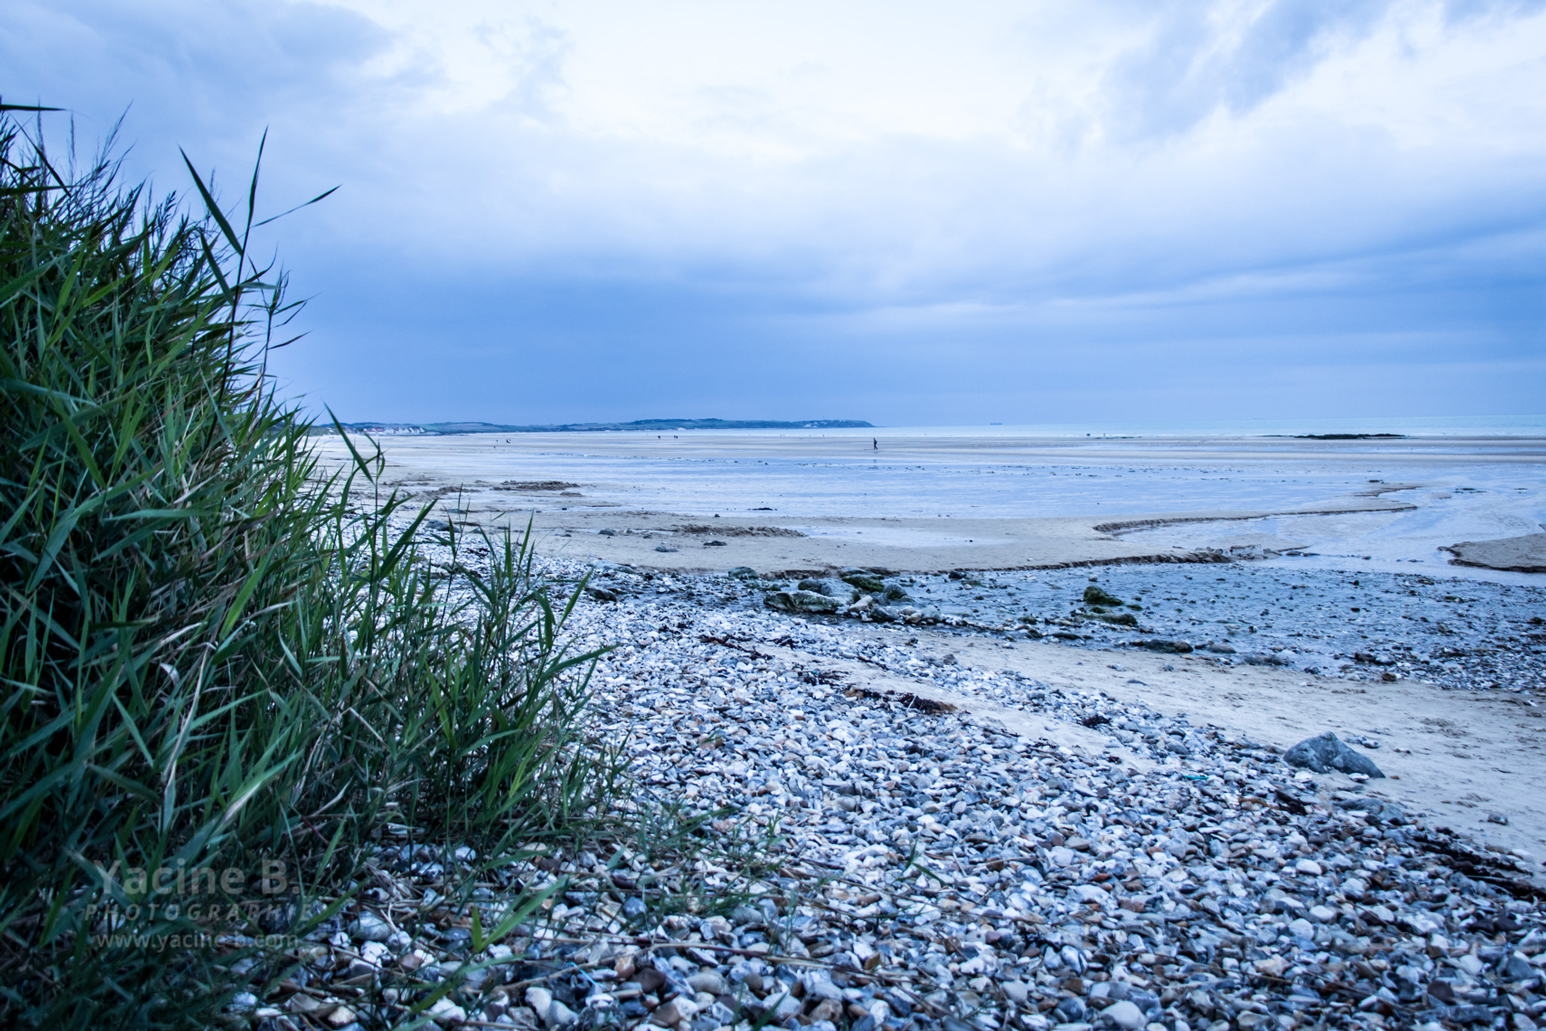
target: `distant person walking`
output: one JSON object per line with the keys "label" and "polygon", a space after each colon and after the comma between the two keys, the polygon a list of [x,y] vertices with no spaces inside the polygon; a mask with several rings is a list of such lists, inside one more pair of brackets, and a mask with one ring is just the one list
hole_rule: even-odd
{"label": "distant person walking", "polygon": [[878,450],[878,439],[872,437],[872,447],[874,450]]}

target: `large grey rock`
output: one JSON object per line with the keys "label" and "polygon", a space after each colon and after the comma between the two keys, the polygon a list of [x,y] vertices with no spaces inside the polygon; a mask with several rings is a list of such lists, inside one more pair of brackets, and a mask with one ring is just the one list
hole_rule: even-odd
{"label": "large grey rock", "polygon": [[816,593],[836,599],[844,604],[851,603],[858,595],[859,591],[851,585],[838,578],[809,578],[799,581],[797,586],[799,590]]}
{"label": "large grey rock", "polygon": [[1083,594],[1083,601],[1088,605],[1111,607],[1123,606],[1125,602],[1120,598],[1115,596],[1095,585],[1085,587]]}
{"label": "large grey rock", "polygon": [[786,612],[830,613],[838,611],[845,603],[836,598],[807,590],[769,592],[763,601],[766,607]]}
{"label": "large grey rock", "polygon": [[1372,761],[1351,749],[1332,732],[1327,733],[1299,742],[1285,753],[1284,760],[1291,765],[1308,769],[1320,773],[1326,773],[1334,770],[1349,774],[1364,774],[1372,778],[1381,778],[1385,776]]}
{"label": "large grey rock", "polygon": [[1186,654],[1193,651],[1193,647],[1188,641],[1156,638],[1136,640],[1129,642],[1130,646],[1142,648],[1158,652],[1176,654]]}
{"label": "large grey rock", "polygon": [[839,575],[842,580],[858,590],[871,594],[881,594],[885,589],[885,584],[883,578],[867,570],[852,568],[846,568],[841,570]]}
{"label": "large grey rock", "polygon": [[1245,665],[1268,666],[1279,666],[1292,667],[1294,663],[1293,658],[1277,653],[1254,652],[1242,655],[1241,660]]}

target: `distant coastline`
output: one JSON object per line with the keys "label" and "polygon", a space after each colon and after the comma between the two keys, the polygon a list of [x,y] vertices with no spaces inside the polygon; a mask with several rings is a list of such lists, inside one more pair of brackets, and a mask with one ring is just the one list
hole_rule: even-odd
{"label": "distant coastline", "polygon": [[[1388,417],[1061,423],[988,423],[945,425],[875,424],[862,420],[820,419],[803,420],[645,419],[623,422],[575,422],[559,424],[519,425],[477,421],[425,422],[374,420],[343,423],[345,430],[379,435],[412,435],[435,436],[493,433],[756,431],[783,433],[814,431],[860,437],[866,445],[876,429],[888,437],[1093,438],[1122,439],[1205,438],[1227,437],[1377,444],[1407,438],[1546,438],[1546,415],[1510,416]],[[324,419],[313,432],[331,436],[336,430]]]}
{"label": "distant coastline", "polygon": [[[871,423],[861,420],[812,420],[790,421],[758,420],[728,420],[711,418],[707,419],[652,419],[607,423],[579,423],[544,425],[512,425],[483,422],[458,422],[418,424],[375,422],[343,423],[344,428],[351,431],[378,434],[397,434],[450,435],[482,433],[592,432],[615,431],[649,431],[666,432],[686,430],[763,429],[855,429],[874,428]],[[319,431],[327,433],[334,432],[330,426],[318,426]]]}

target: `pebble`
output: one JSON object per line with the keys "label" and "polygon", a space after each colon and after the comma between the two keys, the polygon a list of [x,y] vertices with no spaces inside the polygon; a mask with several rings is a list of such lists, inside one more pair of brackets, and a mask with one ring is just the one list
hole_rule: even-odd
{"label": "pebble", "polygon": [[431,1019],[438,1023],[445,1025],[452,1025],[464,1023],[468,1017],[464,1008],[443,997],[426,1010]]}
{"label": "pebble", "polygon": [[1124,1000],[1116,1003],[1102,1011],[1102,1017],[1117,1027],[1131,1031],[1145,1027],[1147,1022],[1144,1013],[1132,1002]]}
{"label": "pebble", "polygon": [[373,943],[381,943],[387,941],[393,933],[391,926],[375,914],[365,912],[349,925],[349,935],[357,940]]}

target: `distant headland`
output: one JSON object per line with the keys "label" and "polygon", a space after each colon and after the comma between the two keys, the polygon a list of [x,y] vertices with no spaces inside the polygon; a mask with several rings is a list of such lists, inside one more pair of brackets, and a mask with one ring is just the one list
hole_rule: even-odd
{"label": "distant headland", "polygon": [[[791,421],[757,420],[708,419],[646,419],[627,422],[554,424],[550,425],[513,425],[474,421],[417,424],[377,422],[343,423],[344,428],[351,431],[376,434],[408,434],[447,435],[485,433],[642,431],[668,432],[687,430],[762,429],[806,429],[873,428],[871,423],[861,420],[813,420]],[[320,432],[332,432],[331,426],[318,426]]]}

